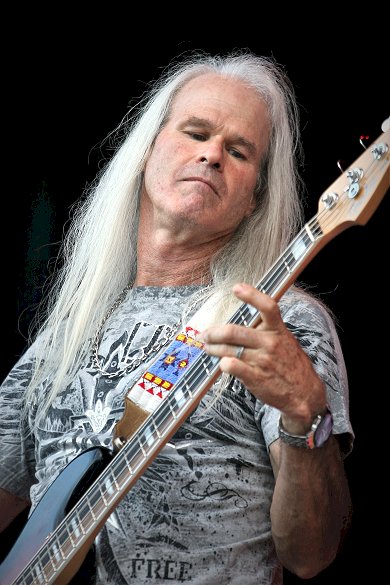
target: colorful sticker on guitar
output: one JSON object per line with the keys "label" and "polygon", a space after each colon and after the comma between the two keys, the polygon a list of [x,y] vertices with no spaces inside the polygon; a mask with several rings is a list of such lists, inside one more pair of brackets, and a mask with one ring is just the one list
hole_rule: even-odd
{"label": "colorful sticker on guitar", "polygon": [[202,351],[204,344],[195,339],[199,331],[187,326],[185,331],[178,334],[175,338],[137,382],[127,396],[135,402],[141,404],[149,410],[154,410],[155,406],[151,409],[145,400],[145,395],[141,397],[139,391],[145,392],[161,399],[170,391]]}

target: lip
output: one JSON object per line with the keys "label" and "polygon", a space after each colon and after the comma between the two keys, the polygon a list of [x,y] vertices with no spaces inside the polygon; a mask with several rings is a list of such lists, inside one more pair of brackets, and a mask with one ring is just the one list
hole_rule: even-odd
{"label": "lip", "polygon": [[191,182],[189,181],[197,182],[201,182],[205,184],[209,187],[218,195],[217,189],[216,188],[214,184],[208,180],[207,181],[204,177],[194,176],[190,176],[192,177],[187,177],[184,179],[182,179],[186,182]]}

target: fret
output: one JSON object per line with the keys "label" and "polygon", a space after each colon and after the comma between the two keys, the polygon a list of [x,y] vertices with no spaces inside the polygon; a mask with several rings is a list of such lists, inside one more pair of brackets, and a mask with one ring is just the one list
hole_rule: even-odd
{"label": "fret", "polygon": [[316,239],[320,236],[322,236],[322,231],[318,222],[314,220],[313,219],[310,223],[315,229],[316,233],[315,234],[313,229],[312,231],[309,226],[309,223],[305,224],[304,229],[305,229],[307,234],[311,241],[312,242],[314,243]]}
{"label": "fret", "polygon": [[52,547],[50,548],[48,548],[48,553],[51,565],[52,565],[54,572],[57,572],[58,566],[55,562],[51,553],[51,550],[54,548]]}
{"label": "fret", "polygon": [[[88,534],[90,529],[90,528],[94,526],[95,520],[92,510],[89,508],[88,497],[89,496],[84,496],[82,500],[86,503],[83,509],[82,522],[82,529],[84,534]],[[86,513],[85,509],[87,509]]]}
{"label": "fret", "polygon": [[70,521],[68,522],[69,530],[69,537],[72,543],[73,547],[75,547],[78,543],[81,537],[82,539],[83,533],[81,529],[80,530],[80,525],[77,519],[73,513],[70,517]]}
{"label": "fret", "polygon": [[43,569],[45,576],[47,576],[47,579],[50,579],[50,574],[51,576],[52,572],[50,565],[55,569],[52,562],[51,563],[51,558],[50,553],[48,549],[44,549],[40,555],[40,558]]}
{"label": "fret", "polygon": [[123,449],[122,448],[121,455],[122,455],[129,473],[131,477],[134,474],[132,466],[127,456],[128,447],[127,443]]}
{"label": "fret", "polygon": [[301,237],[296,239],[290,247],[290,252],[292,257],[294,261],[294,264],[292,264],[292,267],[302,258],[306,255],[307,251],[311,246],[312,242],[311,238],[304,235]]}
{"label": "fret", "polygon": [[170,412],[170,408],[168,403],[163,402],[160,408],[157,409],[153,414],[153,419],[155,427],[159,437],[162,437],[165,432],[169,426]]}
{"label": "fret", "polygon": [[242,304],[236,311],[232,317],[228,322],[240,325],[248,326],[251,319],[257,311],[255,308],[248,304]]}
{"label": "fret", "polygon": [[121,449],[120,459],[112,461],[114,466],[120,468],[117,473],[117,477],[121,480],[122,489],[132,478],[134,474],[133,461],[131,464],[128,456],[130,451],[129,447],[131,446],[129,442]]}
{"label": "fret", "polygon": [[288,255],[283,257],[282,261],[285,269],[288,274],[292,274],[296,262],[295,257],[292,253]]}
{"label": "fret", "polygon": [[[109,505],[112,494],[113,489],[112,484],[109,478],[105,478],[103,477],[101,481],[98,485],[98,487],[100,494],[100,499],[103,503],[106,509]],[[95,505],[94,509],[98,516],[102,510],[102,506],[98,506],[98,510]]]}
{"label": "fret", "polygon": [[43,568],[40,561],[38,560],[34,565],[32,572],[33,574],[34,579],[34,583],[37,583],[37,585],[42,584],[48,583],[48,581],[43,571]]}
{"label": "fret", "polygon": [[136,473],[137,470],[144,461],[145,458],[142,452],[139,448],[138,440],[137,439],[137,435],[134,435],[131,439],[123,448],[119,454],[120,457],[125,450],[128,454],[128,458],[131,462],[131,466],[128,462],[132,470],[132,474]]}
{"label": "fret", "polygon": [[156,418],[158,418],[152,415],[151,420],[151,424],[153,424],[154,428],[156,434],[158,439],[161,440],[162,438],[162,437],[159,426],[157,424]]}
{"label": "fret", "polygon": [[85,494],[83,498],[80,500],[80,504],[78,506],[78,512],[80,520],[80,523],[86,522],[91,512],[88,498],[88,494]]}
{"label": "fret", "polygon": [[101,487],[99,482],[97,486],[88,493],[85,497],[86,503],[88,506],[88,511],[84,518],[88,520],[88,516],[92,516],[94,522],[98,518],[102,510],[106,508],[103,501],[100,496]]}
{"label": "fret", "polygon": [[280,287],[284,284],[285,280],[288,275],[292,274],[292,269],[296,263],[294,258],[291,254],[289,255],[284,255],[279,261],[277,266],[278,270],[274,270],[272,274],[272,280],[268,279],[267,283],[265,284],[264,291],[271,296],[275,295]]}
{"label": "fret", "polygon": [[140,437],[134,435],[124,446],[120,451],[117,456],[118,457],[125,460],[125,465],[123,465],[120,473],[123,477],[121,491],[130,483],[138,469],[142,466],[147,458],[145,450],[140,442]]}
{"label": "fret", "polygon": [[188,401],[187,397],[188,393],[188,390],[186,393],[185,389],[186,390],[185,384],[181,383],[182,384],[178,384],[178,386],[175,390],[171,398],[171,399],[176,401],[178,409],[176,414],[179,414],[183,408],[183,407],[187,405]]}
{"label": "fret", "polygon": [[[83,525],[83,516],[80,516],[80,513],[78,507],[77,507],[74,512],[74,513],[77,517],[77,521],[79,528],[83,535],[84,535],[87,533]],[[81,500],[80,503],[81,505]]]}
{"label": "fret", "polygon": [[170,410],[171,414],[176,421],[177,417],[177,414],[179,414],[175,411],[178,411],[178,404],[176,400],[175,399],[174,395],[175,393],[176,395],[176,387],[173,395],[169,395],[166,399],[168,405]]}
{"label": "fret", "polygon": [[57,572],[59,567],[62,560],[59,550],[56,543],[52,543],[50,547],[48,548],[48,552],[50,559],[54,572]]}
{"label": "fret", "polygon": [[144,427],[141,431],[138,437],[138,442],[145,457],[156,442],[156,434],[154,428],[148,421]]}
{"label": "fret", "polygon": [[67,523],[63,524],[59,533],[59,537],[60,549],[63,559],[67,559],[69,555],[73,548],[72,543],[70,539],[69,533],[69,529]]}
{"label": "fret", "polygon": [[[56,567],[56,571],[58,568],[62,563],[64,558],[62,554],[61,548],[58,542],[58,537],[59,536],[55,535],[55,542],[52,543],[51,550],[53,551],[54,555],[54,560],[57,561],[58,565]],[[52,559],[52,565],[53,563],[53,557]]]}
{"label": "fret", "polygon": [[137,436],[136,439],[136,441],[138,444],[145,459],[147,456],[147,451],[145,450],[141,440],[141,436]]}
{"label": "fret", "polygon": [[106,490],[106,494],[108,497],[108,503],[111,503],[110,502],[116,494],[117,490],[118,490],[118,486],[116,478],[111,468],[107,468],[103,474],[104,486]]}
{"label": "fret", "polygon": [[[203,373],[207,374],[207,376],[210,376],[214,367],[216,362],[219,362],[219,358],[214,357],[216,356],[211,356],[205,353],[205,352],[200,355],[198,362],[199,360],[199,364],[203,369]],[[189,394],[191,392],[188,385],[188,390]],[[196,370],[196,368],[193,369]]]}
{"label": "fret", "polygon": [[23,585],[35,585],[35,576],[33,572],[33,568],[31,569],[27,568],[27,575],[23,574],[21,577],[22,580],[19,579],[14,582],[16,583],[14,584],[19,583]]}
{"label": "fret", "polygon": [[[320,228],[318,222],[312,220],[310,224],[306,224],[294,240],[276,262],[269,272],[267,277],[257,286],[257,289],[270,295],[275,297],[279,290],[285,283],[287,277],[294,274],[298,266],[312,248],[315,241],[322,233]],[[247,320],[243,323],[247,325],[249,324]],[[248,307],[248,305],[243,305],[243,307]],[[310,225],[313,229],[313,232],[310,228]],[[252,316],[255,314],[252,311]]]}
{"label": "fret", "polygon": [[[125,483],[129,476],[129,472],[128,461],[127,457],[125,455],[125,451],[126,450],[122,449],[123,452],[120,458],[118,457],[114,459],[111,463],[111,469],[117,491],[118,493],[122,490]],[[121,460],[125,458],[125,461]]]}

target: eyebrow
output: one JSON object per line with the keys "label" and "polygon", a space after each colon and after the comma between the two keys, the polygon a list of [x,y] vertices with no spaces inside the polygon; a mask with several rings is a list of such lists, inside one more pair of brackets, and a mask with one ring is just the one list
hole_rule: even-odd
{"label": "eyebrow", "polygon": [[[207,119],[192,116],[186,119],[184,123],[194,127],[207,129],[211,131],[216,127]],[[255,156],[257,153],[257,149],[254,143],[248,140],[239,134],[234,134],[231,140],[232,143],[243,146],[248,150],[251,155]]]}

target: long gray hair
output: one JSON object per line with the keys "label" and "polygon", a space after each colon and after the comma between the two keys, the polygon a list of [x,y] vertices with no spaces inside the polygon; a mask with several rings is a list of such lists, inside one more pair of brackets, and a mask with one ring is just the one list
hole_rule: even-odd
{"label": "long gray hair", "polygon": [[[34,320],[35,332],[30,337],[30,342],[40,335],[39,351],[25,404],[29,402],[37,386],[50,376],[51,386],[45,409],[74,376],[83,358],[90,352],[93,338],[108,309],[125,286],[135,278],[137,264],[136,251],[140,193],[145,163],[158,133],[168,118],[173,98],[188,81],[203,74],[212,73],[240,80],[247,86],[254,88],[267,106],[271,131],[268,149],[258,173],[256,209],[250,217],[244,220],[232,238],[213,259],[211,267],[211,286],[196,301],[206,300],[206,295],[217,292],[224,300],[221,316],[230,314],[234,302],[230,290],[233,283],[240,281],[256,284],[289,243],[302,223],[303,214],[300,199],[300,181],[297,169],[298,156],[302,155],[299,137],[299,116],[293,88],[282,67],[270,58],[260,57],[246,50],[214,56],[200,52],[189,54],[171,63],[160,77],[129,111],[119,125],[109,137],[115,146],[114,154],[101,170],[73,210],[73,217],[58,256],[58,270]],[[187,317],[184,309],[183,320]]]}

